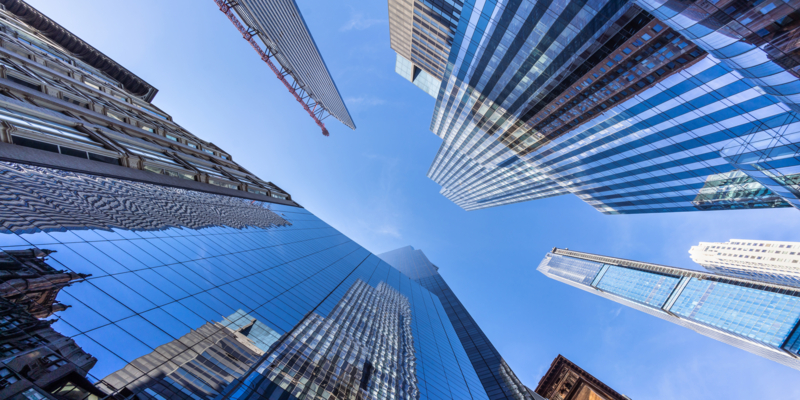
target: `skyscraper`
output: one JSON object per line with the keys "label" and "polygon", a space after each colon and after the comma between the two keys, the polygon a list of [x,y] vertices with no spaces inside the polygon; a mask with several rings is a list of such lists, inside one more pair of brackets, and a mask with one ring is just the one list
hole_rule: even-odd
{"label": "skyscraper", "polygon": [[553,361],[550,367],[537,385],[536,393],[550,400],[630,400],[630,398],[619,393],[560,354]]}
{"label": "skyscraper", "polygon": [[798,288],[653,264],[554,248],[539,265],[538,270],[548,277],[693,330],[701,334],[793,368],[800,370],[800,296]]}
{"label": "skyscraper", "polygon": [[386,253],[380,254],[380,258],[437,296],[441,300],[448,319],[453,325],[460,341],[467,353],[469,360],[477,373],[484,388],[490,399],[529,399],[534,397],[511,369],[482,330],[444,280],[438,272],[438,267],[429,261],[423,252],[410,246],[406,246]]}
{"label": "skyscraper", "polygon": [[637,1],[566,2],[517,0],[480,3],[468,0],[463,4],[432,118],[431,130],[444,140],[427,174],[442,187],[441,193],[467,211],[572,193],[605,214],[620,214],[797,206],[799,194],[795,170],[798,165],[797,112],[792,87],[797,84],[794,45],[786,44],[796,28],[791,22],[794,9],[786,4],[758,3],[744,5]]}
{"label": "skyscraper", "polygon": [[711,242],[702,242],[697,246],[690,247],[689,253],[694,261],[710,271],[720,274],[796,287],[800,286],[800,243],[775,241],[733,239],[725,243]]}
{"label": "skyscraper", "polygon": [[[0,397],[28,399],[193,399],[302,398],[349,399],[488,399],[439,298],[298,205],[289,194],[233,162],[230,154],[183,129],[166,113],[151,104],[156,89],[34,8],[19,0],[0,0],[0,118],[0,330],[14,334],[0,338]],[[292,32],[283,31],[283,40],[291,41]]]}
{"label": "skyscraper", "polygon": [[390,45],[397,54],[396,72],[436,99],[446,69],[448,54],[456,32],[463,5],[462,0],[454,0],[445,2],[424,0],[389,0]]}
{"label": "skyscraper", "polygon": [[232,2],[221,0],[213,0],[219,8],[225,14],[257,53],[260,59],[264,61],[320,128],[325,136],[329,136],[323,120],[329,116],[333,116],[351,129],[355,129],[355,125],[349,112],[302,15],[294,0],[244,0]]}

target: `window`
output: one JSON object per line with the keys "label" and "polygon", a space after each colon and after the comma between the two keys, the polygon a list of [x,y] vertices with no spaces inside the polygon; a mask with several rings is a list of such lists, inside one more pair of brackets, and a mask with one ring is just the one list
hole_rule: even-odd
{"label": "window", "polygon": [[4,356],[10,356],[10,355],[18,353],[20,350],[8,343],[6,343],[0,346],[0,353]]}
{"label": "window", "polygon": [[109,111],[107,111],[107,115],[112,118],[122,122],[126,122],[124,120],[124,117],[116,114]]}
{"label": "window", "polygon": [[265,196],[269,194],[264,190],[256,187],[252,187],[248,186],[248,192],[256,194],[265,195]]}
{"label": "window", "polygon": [[207,153],[211,155],[214,155],[214,152],[210,150],[206,149],[203,149],[203,152]]}
{"label": "window", "polygon": [[189,180],[194,180],[194,176],[183,172],[179,172],[159,167],[149,165],[145,165],[144,170],[151,172]]}
{"label": "window", "polygon": [[25,79],[11,74],[7,74],[7,79],[13,82],[37,91],[41,91],[41,85],[33,82],[29,79]]}
{"label": "window", "polygon": [[217,186],[224,187],[232,189],[238,189],[238,185],[237,185],[219,180],[213,178],[209,178],[209,183]]}
{"label": "window", "polygon": [[21,394],[25,399],[32,400],[48,400],[45,396],[41,394],[33,388],[31,388],[27,390],[21,393]]}
{"label": "window", "polygon": [[101,87],[98,85],[93,83],[88,80],[85,80],[84,83],[85,84],[90,87],[95,89],[99,91],[102,91]]}
{"label": "window", "polygon": [[167,139],[172,140],[177,142],[179,141],[177,137],[167,134],[165,135]]}
{"label": "window", "polygon": [[142,126],[141,129],[142,129],[149,132],[154,133],[156,133],[155,132],[154,128],[147,126]]}
{"label": "window", "polygon": [[0,368],[0,389],[3,389],[16,382],[20,380],[10,369],[6,368]]}

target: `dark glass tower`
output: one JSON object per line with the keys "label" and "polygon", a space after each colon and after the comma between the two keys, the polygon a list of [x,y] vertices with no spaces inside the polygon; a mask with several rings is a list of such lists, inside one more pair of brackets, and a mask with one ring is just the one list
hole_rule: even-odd
{"label": "dark glass tower", "polygon": [[378,255],[380,258],[437,296],[443,304],[447,317],[453,325],[462,344],[490,399],[529,399],[534,398],[520,381],[469,313],[438,272],[438,267],[429,261],[423,252],[408,246]]}
{"label": "dark glass tower", "polygon": [[156,89],[21,0],[0,0],[0,103],[0,399],[33,400],[131,400],[324,399],[328,400],[427,399],[488,399],[439,298],[297,204],[289,194],[232,161],[231,154],[185,130],[151,103]]}

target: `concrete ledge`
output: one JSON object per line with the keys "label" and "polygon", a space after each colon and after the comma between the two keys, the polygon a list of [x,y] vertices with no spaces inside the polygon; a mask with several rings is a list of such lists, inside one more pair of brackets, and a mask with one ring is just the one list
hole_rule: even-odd
{"label": "concrete ledge", "polygon": [[303,207],[291,200],[284,200],[262,195],[217,186],[213,185],[125,167],[46,151],[7,143],[0,143],[0,160],[5,161],[64,170],[94,175],[179,188],[233,197],[243,198],[271,203],[299,207]]}

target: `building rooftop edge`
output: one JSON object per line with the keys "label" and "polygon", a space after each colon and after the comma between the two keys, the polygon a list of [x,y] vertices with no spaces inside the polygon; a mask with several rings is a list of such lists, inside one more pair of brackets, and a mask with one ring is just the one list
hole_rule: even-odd
{"label": "building rooftop edge", "polygon": [[46,37],[71,52],[77,58],[105,73],[123,85],[125,89],[136,95],[144,97],[146,101],[151,102],[159,90],[148,83],[109,57],[39,11],[22,0],[0,0],[0,5],[4,6],[7,11],[15,15],[22,21],[39,31]]}
{"label": "building rooftop edge", "polygon": [[543,396],[539,392],[546,380],[550,379],[557,369],[556,367],[560,364],[567,364],[573,369],[579,372],[585,378],[590,378],[593,384],[599,386],[610,394],[617,396],[622,399],[626,398],[628,397],[619,393],[591,374],[584,370],[561,354],[558,354],[556,358],[551,363],[551,367],[540,380],[535,391],[538,395]]}

